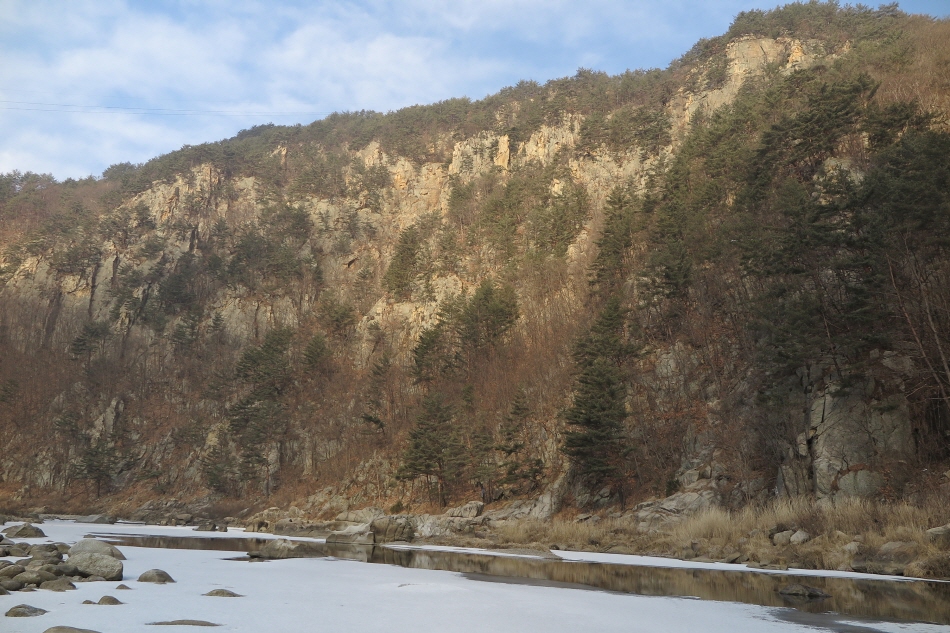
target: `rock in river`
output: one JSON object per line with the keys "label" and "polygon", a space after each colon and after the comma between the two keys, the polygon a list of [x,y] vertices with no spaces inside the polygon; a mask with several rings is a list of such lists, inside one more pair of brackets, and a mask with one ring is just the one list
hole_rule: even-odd
{"label": "rock in river", "polygon": [[47,611],[39,608],[24,604],[23,604],[12,607],[5,613],[6,617],[31,617],[40,616],[48,612]]}
{"label": "rock in river", "polygon": [[244,597],[240,594],[238,594],[226,589],[215,589],[210,591],[203,595],[207,596],[216,597]]}
{"label": "rock in river", "polygon": [[59,592],[76,589],[75,585],[67,577],[62,577],[55,580],[45,581],[39,585],[41,589]]}
{"label": "rock in river", "polygon": [[127,560],[123,553],[112,545],[92,538],[84,538],[71,547],[68,552],[70,556],[81,553],[91,553],[102,554],[113,557],[118,560]]}
{"label": "rock in river", "polygon": [[145,572],[138,577],[138,582],[145,582],[162,584],[169,583],[173,583],[176,581],[166,572],[159,569],[153,569]]}
{"label": "rock in river", "polygon": [[47,536],[42,530],[29,523],[24,523],[24,524],[7,528],[2,533],[11,538],[39,538]]}
{"label": "rock in river", "polygon": [[123,566],[122,562],[108,555],[90,552],[82,552],[70,556],[68,562],[76,567],[81,575],[89,577],[95,576],[99,576],[106,580],[113,581],[119,581],[123,579]]}

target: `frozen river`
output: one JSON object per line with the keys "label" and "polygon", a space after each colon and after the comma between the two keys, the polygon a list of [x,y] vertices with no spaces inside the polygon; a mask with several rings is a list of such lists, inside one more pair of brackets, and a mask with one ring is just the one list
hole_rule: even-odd
{"label": "frozen river", "polygon": [[[615,556],[588,563],[429,549],[362,548],[344,558],[330,549],[327,556],[258,562],[233,559],[256,546],[237,530],[226,534],[198,533],[182,528],[120,524],[108,526],[49,521],[41,526],[48,538],[29,542],[61,541],[71,543],[88,534],[115,534],[126,557],[124,583],[133,590],[116,590],[117,582],[77,583],[77,590],[60,593],[41,591],[0,596],[0,612],[22,603],[46,609],[48,614],[31,618],[0,618],[0,633],[41,633],[54,626],[62,625],[113,633],[196,630],[187,626],[155,626],[148,623],[177,620],[201,620],[221,625],[214,630],[256,633],[348,631],[543,632],[617,631],[630,632],[752,632],[829,630],[847,632],[948,632],[950,627],[911,620],[945,621],[947,595],[938,584],[908,581],[815,576],[809,579],[846,605],[844,592],[857,593],[864,602],[895,600],[899,607],[867,611],[886,617],[820,613],[823,607],[789,608],[775,592],[775,582],[803,581],[752,573],[695,567],[671,569],[646,565],[666,565],[661,561]],[[175,541],[136,540],[145,536],[190,537],[178,545],[195,547],[191,537],[214,538],[217,547],[233,544],[233,550],[171,548]],[[165,569],[177,583],[162,585],[135,582],[140,573],[153,568]],[[126,603],[114,606],[82,605],[83,600],[97,601],[106,594]],[[201,595],[219,587],[243,595],[237,599]],[[596,559],[600,556],[577,553],[567,557]],[[666,585],[675,596],[657,595]]]}

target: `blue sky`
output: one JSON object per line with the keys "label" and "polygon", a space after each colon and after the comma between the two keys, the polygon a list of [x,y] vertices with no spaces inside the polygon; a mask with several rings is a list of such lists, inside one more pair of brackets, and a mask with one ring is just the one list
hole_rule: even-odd
{"label": "blue sky", "polygon": [[[664,67],[702,38],[722,34],[740,10],[774,8],[775,0],[453,0],[269,2],[254,0],[166,0],[0,0],[0,173],[12,170],[48,172],[59,178],[98,175],[111,163],[140,162],[177,148],[231,136],[241,129],[264,123],[308,123],[333,111],[371,109],[382,111],[459,96],[480,98],[525,78],[541,81],[573,74],[580,66],[616,73],[632,68]],[[907,0],[900,5],[907,12],[950,17],[949,0]]]}

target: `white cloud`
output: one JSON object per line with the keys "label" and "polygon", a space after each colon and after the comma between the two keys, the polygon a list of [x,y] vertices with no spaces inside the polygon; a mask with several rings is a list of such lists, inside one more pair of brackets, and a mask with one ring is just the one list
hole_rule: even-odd
{"label": "white cloud", "polygon": [[[389,109],[464,95],[477,98],[523,79],[544,80],[570,74],[583,65],[618,73],[627,68],[661,66],[687,50],[700,37],[721,33],[736,12],[751,5],[772,7],[774,0],[590,0],[584,3],[568,0],[409,0],[289,1],[237,0],[70,0],[0,0],[0,100],[66,104],[254,112]],[[270,121],[270,117],[150,116],[11,111],[31,105],[1,103],[0,170],[23,169],[53,173],[59,177],[95,174],[111,163],[142,160],[177,148],[233,135],[240,128]],[[276,123],[310,122],[317,115],[273,118]]]}

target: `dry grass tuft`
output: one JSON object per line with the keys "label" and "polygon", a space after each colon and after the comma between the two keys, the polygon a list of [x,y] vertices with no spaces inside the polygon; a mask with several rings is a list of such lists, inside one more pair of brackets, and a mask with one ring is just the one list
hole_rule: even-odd
{"label": "dry grass tuft", "polygon": [[[911,542],[918,553],[917,561],[908,566],[907,573],[930,578],[950,578],[950,556],[937,550],[927,539],[926,529],[950,522],[950,508],[936,500],[923,505],[903,503],[883,503],[854,499],[830,503],[800,498],[780,500],[765,506],[750,506],[736,511],[714,508],[668,525],[663,530],[646,534],[639,533],[634,518],[610,519],[577,523],[569,520],[503,522],[481,538],[482,543],[490,542],[492,547],[529,547],[534,549],[554,547],[565,549],[665,555],[686,558],[702,557],[715,560],[731,557],[764,565],[833,569],[848,568],[856,553],[876,552],[887,541]],[[806,543],[776,547],[770,538],[773,533],[785,530],[803,530],[812,537]]]}

